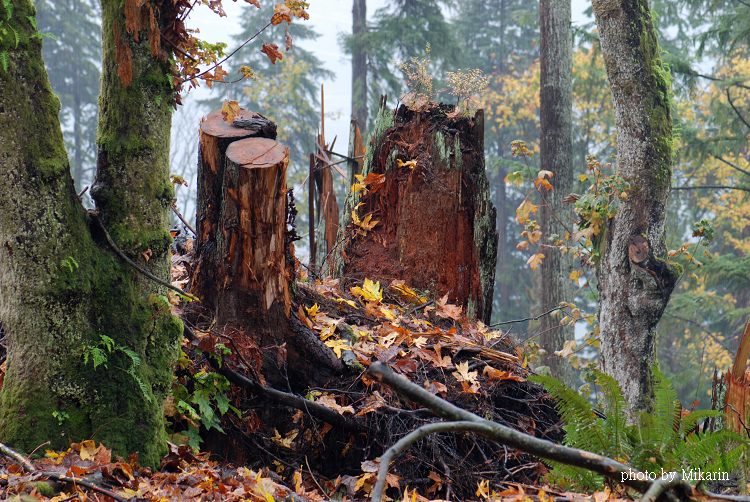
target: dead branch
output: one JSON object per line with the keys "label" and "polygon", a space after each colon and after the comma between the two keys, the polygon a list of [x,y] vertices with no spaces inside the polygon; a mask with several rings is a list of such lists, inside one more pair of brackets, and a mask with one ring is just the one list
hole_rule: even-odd
{"label": "dead branch", "polygon": [[484,424],[471,421],[454,421],[450,422],[440,422],[423,425],[402,438],[389,448],[380,458],[380,464],[375,486],[372,493],[372,502],[381,502],[385,488],[389,466],[390,462],[402,453],[409,447],[416,442],[431,434],[445,432],[474,432],[485,435],[491,436],[491,429]]}
{"label": "dead branch", "polygon": [[[438,416],[458,422],[472,422],[471,430],[475,432],[481,430],[484,435],[498,442],[542,458],[586,469],[598,473],[637,490],[642,493],[647,492],[652,484],[646,475],[625,464],[598,454],[558,444],[529,435],[483,418],[446,401],[395,373],[383,363],[376,362],[367,370],[370,375],[393,388],[400,394],[430,409]],[[692,491],[692,487],[681,479],[663,495],[671,500],[685,500]],[[476,423],[484,427],[473,427]],[[674,494],[680,490],[680,496]]]}
{"label": "dead branch", "polygon": [[33,472],[37,470],[30,461],[25,457],[8,446],[0,442],[0,453],[9,458],[10,458],[18,463],[28,472]]}
{"label": "dead branch", "polygon": [[60,473],[40,471],[34,466],[30,460],[3,443],[0,443],[0,453],[18,463],[26,472],[42,477],[66,483],[78,484],[107,496],[119,502],[127,502],[127,499],[118,495],[112,491],[86,479],[67,476]]}
{"label": "dead branch", "polygon": [[[215,358],[207,357],[207,359],[216,372],[223,375],[233,384],[264,396],[269,399],[284,405],[307,412],[312,416],[331,424],[347,430],[360,431],[367,429],[359,420],[348,418],[332,409],[299,396],[272,388],[261,384],[249,377],[229,368],[225,364],[219,365]],[[184,331],[185,335],[189,340],[193,341],[198,339],[194,332],[186,325]]]}

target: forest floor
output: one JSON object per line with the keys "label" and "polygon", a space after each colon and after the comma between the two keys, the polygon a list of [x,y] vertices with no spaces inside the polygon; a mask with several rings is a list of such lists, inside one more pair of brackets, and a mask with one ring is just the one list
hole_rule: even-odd
{"label": "forest floor", "polygon": [[[261,355],[249,362],[231,338],[214,330],[210,321],[189,325],[190,337],[185,338],[175,384],[176,391],[165,407],[172,434],[168,452],[158,470],[140,467],[136,458],[114,458],[110,450],[92,440],[73,444],[65,451],[51,451],[40,445],[33,461],[7,453],[0,457],[0,491],[6,500],[227,500],[278,501],[366,500],[371,497],[379,466],[379,458],[387,448],[418,427],[439,421],[428,409],[421,408],[368,375],[365,368],[378,361],[438,396],[482,417],[537,437],[557,442],[562,441],[561,425],[553,404],[542,388],[527,381],[529,373],[525,357],[506,333],[467,318],[462,308],[448,303],[447,298],[433,298],[396,280],[388,285],[367,281],[299,278],[294,315],[342,360],[347,371],[322,386],[306,390],[296,401],[337,412],[346,422],[343,428],[319,420],[307,406],[280,404],[277,395],[294,396],[292,388],[269,394],[258,368]],[[444,433],[429,436],[414,444],[391,464],[387,481],[389,499],[418,501],[441,500],[616,500],[625,493],[605,491],[585,495],[547,487],[544,477],[548,467],[533,456],[467,433]],[[222,369],[257,379],[256,390],[220,387],[206,395],[205,377]],[[182,288],[190,278],[191,261],[185,256],[173,257],[173,284]],[[203,436],[202,454],[186,445],[174,445],[191,440],[191,430]],[[185,305],[180,297],[170,296],[178,316]],[[221,420],[208,426],[207,414]]]}

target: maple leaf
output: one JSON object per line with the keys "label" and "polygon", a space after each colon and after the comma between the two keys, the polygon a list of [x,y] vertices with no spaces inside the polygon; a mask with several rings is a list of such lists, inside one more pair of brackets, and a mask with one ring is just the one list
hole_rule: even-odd
{"label": "maple leaf", "polygon": [[283,55],[278,49],[278,45],[271,43],[265,43],[262,45],[261,52],[267,56],[272,64],[276,64],[276,62],[283,59]]}
{"label": "maple leaf", "polygon": [[289,431],[283,438],[279,433],[277,429],[274,429],[274,437],[270,438],[277,444],[288,449],[292,449],[293,442],[299,434],[299,430],[296,429]]}
{"label": "maple leaf", "polygon": [[221,113],[224,121],[229,122],[233,122],[236,116],[242,109],[239,105],[237,101],[224,101],[221,109]]}
{"label": "maple leaf", "polygon": [[480,385],[477,379],[478,373],[475,371],[469,371],[469,361],[465,361],[462,363],[455,364],[456,371],[451,374],[456,378],[456,380],[461,383],[463,392],[473,394],[479,393],[478,392]]}
{"label": "maple leaf", "polygon": [[520,242],[516,245],[516,249],[520,251],[525,251],[529,246],[529,242],[526,240]]}
{"label": "maple leaf", "polygon": [[533,270],[536,270],[542,262],[545,257],[546,256],[542,253],[536,253],[530,257],[527,261],[527,265]]}
{"label": "maple leaf", "polygon": [[244,65],[240,67],[239,71],[244,79],[255,79],[255,74],[253,70],[250,66]]}
{"label": "maple leaf", "polygon": [[410,160],[405,162],[400,159],[397,159],[396,162],[397,167],[401,168],[405,168],[414,169],[416,166],[416,160]]}
{"label": "maple leaf", "polygon": [[341,359],[343,351],[347,351],[352,349],[351,345],[347,341],[343,340],[328,340],[323,343],[327,346],[332,349],[336,356]]}
{"label": "maple leaf", "polygon": [[427,298],[419,295],[416,291],[409,287],[401,280],[395,280],[391,282],[390,287],[394,290],[404,299],[411,303],[419,305],[423,304],[427,302]]}
{"label": "maple leaf", "polygon": [[310,307],[305,307],[307,314],[310,318],[314,320],[318,314],[319,312],[319,307],[317,303]]}
{"label": "maple leaf", "polygon": [[287,6],[283,4],[276,4],[274,7],[274,13],[271,20],[271,25],[276,26],[284,22],[291,24],[292,20],[292,16],[291,9]]}
{"label": "maple leaf", "polygon": [[567,340],[564,344],[563,348],[559,351],[555,351],[554,354],[558,356],[563,358],[571,356],[574,352],[576,347],[576,340]]}
{"label": "maple leaf", "polygon": [[460,320],[462,312],[462,307],[455,305],[447,303],[448,299],[448,294],[447,294],[435,302],[437,306],[436,315],[442,318],[449,318],[455,320]]}
{"label": "maple leaf", "polygon": [[346,406],[342,406],[337,403],[334,396],[330,394],[323,394],[317,398],[315,402],[324,406],[335,410],[341,414],[349,413],[354,414],[354,410],[352,406],[348,405]]}
{"label": "maple leaf", "polygon": [[483,375],[487,377],[490,381],[500,381],[507,380],[521,382],[525,381],[525,378],[513,374],[507,371],[497,369],[487,365],[483,371]]}
{"label": "maple leaf", "polygon": [[516,212],[516,219],[517,223],[522,225],[526,224],[529,220],[531,214],[535,214],[538,210],[538,206],[534,204],[527,199],[523,199],[525,200],[517,207]]}
{"label": "maple leaf", "polygon": [[381,302],[383,298],[383,291],[380,282],[375,282],[367,278],[365,278],[361,287],[359,286],[351,287],[350,292],[356,296],[360,297],[367,302]]}

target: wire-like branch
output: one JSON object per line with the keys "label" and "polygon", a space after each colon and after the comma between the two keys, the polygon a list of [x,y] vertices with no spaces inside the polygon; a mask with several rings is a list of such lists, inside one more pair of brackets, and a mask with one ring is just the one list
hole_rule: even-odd
{"label": "wire-like branch", "polygon": [[8,446],[0,442],[0,453],[9,458],[17,462],[22,468],[28,472],[33,472],[37,470],[30,461],[30,460],[25,457]]}
{"label": "wire-like branch", "polygon": [[[646,473],[640,473],[629,466],[610,458],[587,451],[558,444],[526,434],[506,426],[485,419],[473,413],[458,407],[433,394],[392,371],[389,367],[377,361],[369,367],[368,373],[377,379],[393,388],[400,394],[430,409],[438,416],[454,421],[466,421],[482,425],[487,428],[482,430],[484,435],[498,442],[542,458],[586,469],[605,476],[644,493],[649,489],[652,483]],[[670,500],[680,500],[673,492],[685,489],[689,495],[692,489],[686,482],[682,481],[664,494]]]}
{"label": "wire-like branch", "polygon": [[267,24],[250,37],[237,47],[225,57],[218,62],[202,72],[180,82],[183,83],[190,82],[197,79],[202,77],[216,68],[225,62],[233,56],[239,51],[256,38],[269,27],[273,24],[269,21]]}
{"label": "wire-like branch", "polygon": [[372,502],[381,502],[384,493],[387,477],[390,462],[397,457],[413,444],[418,441],[431,434],[445,432],[473,432],[485,435],[491,435],[491,432],[485,424],[469,421],[453,421],[451,422],[440,422],[423,425],[400,439],[400,440],[386,450],[386,451],[380,458],[380,464],[375,485],[372,494]]}
{"label": "wire-like branch", "polygon": [[191,231],[193,235],[197,237],[197,233],[195,230],[185,218],[177,208],[176,203],[176,201],[173,201],[171,206],[172,210],[179,220],[184,224],[187,229]]}
{"label": "wire-like branch", "polygon": [[120,258],[133,268],[147,278],[158,284],[194,301],[198,299],[197,298],[165,281],[140,266],[128,257],[116,244],[107,230],[104,226],[99,217],[95,212],[89,212],[93,220],[95,221],[102,232],[109,245]]}
{"label": "wire-like branch", "polygon": [[497,322],[489,325],[488,327],[493,327],[503,325],[518,323],[535,320],[534,321],[538,320],[543,317],[552,313],[563,309],[565,307],[558,306],[534,317],[530,317],[519,319],[504,321]]}
{"label": "wire-like branch", "polygon": [[703,185],[699,186],[685,186],[671,187],[671,190],[737,190],[741,191],[750,192],[750,187],[739,186],[723,185]]}
{"label": "wire-like branch", "polygon": [[716,159],[743,174],[748,175],[750,176],[750,171],[746,170],[735,164],[727,160],[720,156],[713,154],[711,154],[712,157]]}

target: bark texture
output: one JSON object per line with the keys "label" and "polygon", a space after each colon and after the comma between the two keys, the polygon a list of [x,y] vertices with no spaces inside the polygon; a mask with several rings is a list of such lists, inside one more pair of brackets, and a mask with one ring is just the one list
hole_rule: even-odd
{"label": "bark texture", "polygon": [[[565,215],[571,212],[564,207],[563,198],[571,192],[573,175],[572,156],[572,52],[571,11],[570,0],[541,0],[539,9],[541,41],[540,138],[540,160],[542,169],[552,171],[554,190],[542,192],[543,203],[540,209],[540,226],[545,240],[550,241],[556,236],[563,236],[566,230],[570,229],[571,218]],[[543,252],[545,256],[537,280],[541,311],[546,311],[567,300],[568,268],[565,263],[565,258],[555,247],[546,247]],[[563,348],[565,341],[573,339],[573,328],[560,326],[557,316],[543,316],[540,325],[540,344],[547,351],[543,361],[550,369],[553,375],[569,384],[573,383],[572,369],[567,360],[553,354]]]}
{"label": "bark texture", "polygon": [[[218,230],[219,221],[223,198],[223,188],[225,168],[226,151],[231,143],[245,138],[256,137],[276,138],[276,126],[257,113],[242,110],[232,123],[225,121],[220,111],[210,113],[201,123],[199,137],[199,165],[197,185],[198,194],[196,219],[197,233],[195,252],[195,270],[191,286],[192,293],[199,298],[206,307],[212,310],[216,310],[216,284],[221,256],[219,251],[222,235]],[[234,123],[241,125],[245,123],[255,123],[257,127],[236,127]]]}
{"label": "bark texture", "polygon": [[[8,367],[0,399],[0,436],[2,440],[27,451],[50,439],[54,448],[65,448],[69,442],[93,437],[110,445],[118,454],[139,453],[142,463],[155,466],[166,446],[162,402],[171,385],[172,367],[182,326],[169,312],[169,304],[163,296],[145,291],[139,278],[110,251],[88,219],[75,193],[58,119],[59,102],[51,91],[41,57],[41,41],[32,22],[35,11],[30,1],[17,1],[10,22],[21,40],[11,48],[1,41],[10,54],[8,72],[0,72],[0,323],[5,331],[8,349]],[[106,361],[95,368],[91,361],[92,348],[101,348],[105,336],[112,340],[113,350],[106,352]],[[134,220],[131,229],[138,233],[140,220]]]}
{"label": "bark texture", "polygon": [[352,19],[352,110],[352,119],[356,121],[363,130],[367,127],[368,116],[367,95],[367,56],[365,47],[364,38],[367,32],[366,19],[366,0],[353,0]]}
{"label": "bark texture", "polygon": [[[212,250],[202,258],[202,264],[196,274],[204,276],[197,279],[206,303],[215,319],[215,330],[231,337],[237,363],[252,366],[245,369],[261,381],[283,386],[315,382],[341,367],[340,361],[316,336],[300,323],[296,315],[293,286],[295,275],[292,241],[287,228],[289,211],[287,197],[286,173],[289,160],[289,149],[271,138],[251,137],[231,142],[225,149],[225,159],[218,168],[222,176],[202,185],[198,196],[201,201],[214,197],[214,234],[204,231],[210,217],[204,212],[202,226],[198,233],[198,249]],[[217,127],[207,127],[205,121],[202,130],[201,178],[210,179],[217,167],[219,149],[210,150],[205,146],[212,143],[211,134],[219,132]],[[210,205],[202,202],[200,206],[206,208]]]}
{"label": "bark texture", "polygon": [[676,280],[676,272],[663,261],[666,256],[664,237],[665,209],[671,181],[672,141],[672,122],[670,110],[670,84],[668,71],[663,64],[650,10],[646,0],[594,0],[593,7],[600,35],[601,46],[614,102],[617,130],[617,173],[631,183],[631,192],[607,226],[598,267],[600,302],[599,317],[602,365],[604,370],[619,381],[631,410],[648,409],[652,390],[651,368],[654,362],[654,346],[655,328],[665,309]]}
{"label": "bark texture", "polygon": [[[395,114],[383,107],[376,121],[369,148],[365,157],[364,174],[370,176],[381,175],[383,181],[363,195],[350,198],[345,217],[337,261],[338,274],[349,278],[390,280],[403,279],[412,287],[429,290],[438,296],[449,295],[449,301],[463,305],[471,315],[488,323],[491,314],[497,244],[495,213],[484,168],[483,137],[484,124],[482,110],[473,117],[447,117],[452,107],[435,106],[428,111],[414,112],[403,106]],[[372,214],[370,221],[378,222],[372,229],[362,232],[362,228],[351,222],[351,211],[355,211],[361,220]],[[405,163],[415,161],[412,167]]]}

